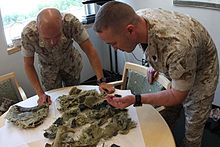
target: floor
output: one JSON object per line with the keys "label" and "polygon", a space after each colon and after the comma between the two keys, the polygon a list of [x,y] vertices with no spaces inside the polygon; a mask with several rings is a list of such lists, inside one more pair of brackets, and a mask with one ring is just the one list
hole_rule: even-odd
{"label": "floor", "polygon": [[[220,147],[220,133],[216,133],[212,131],[208,128],[205,128],[202,142],[202,147]],[[184,114],[182,111],[181,114],[180,119],[177,120],[177,123],[173,133],[174,135],[175,140],[176,144],[176,147],[180,147],[181,142],[184,136]],[[218,131],[216,130],[215,130],[216,132]]]}

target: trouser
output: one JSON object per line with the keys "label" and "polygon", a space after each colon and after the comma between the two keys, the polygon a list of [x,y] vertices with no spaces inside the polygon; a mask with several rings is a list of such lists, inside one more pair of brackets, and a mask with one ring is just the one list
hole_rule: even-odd
{"label": "trouser", "polygon": [[80,83],[80,73],[79,71],[79,75],[71,75],[67,73],[66,72],[61,70],[57,75],[57,78],[54,80],[47,79],[43,80],[42,81],[42,85],[43,85],[45,90],[47,91],[53,89],[55,89],[63,87],[70,86],[79,85]]}
{"label": "trouser", "polygon": [[160,112],[168,124],[172,131],[174,129],[175,123],[180,114],[182,108],[184,109],[185,119],[185,136],[183,141],[181,145],[181,147],[200,147],[201,145],[202,138],[205,125],[206,121],[207,120],[211,110],[211,105],[213,100],[213,96],[210,97],[205,99],[198,102],[192,103],[186,103],[182,105],[184,106],[180,105],[172,107],[166,107],[166,109]]}

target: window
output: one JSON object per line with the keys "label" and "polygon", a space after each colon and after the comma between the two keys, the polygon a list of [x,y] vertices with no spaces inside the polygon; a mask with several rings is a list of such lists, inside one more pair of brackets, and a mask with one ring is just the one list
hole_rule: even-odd
{"label": "window", "polygon": [[220,0],[173,0],[173,4],[175,5],[186,6],[190,6],[197,7],[208,8],[213,9],[220,10]]}
{"label": "window", "polygon": [[50,7],[54,7],[58,9],[62,12],[69,12],[75,15],[77,18],[82,19],[82,17],[85,13],[84,7],[81,0],[6,0],[2,1],[0,1],[0,8],[1,10],[4,29],[7,42],[8,45],[9,43],[9,46],[12,46],[12,40],[15,40],[20,37],[22,30],[26,24],[32,20],[36,20],[36,17],[39,11],[43,8]]}

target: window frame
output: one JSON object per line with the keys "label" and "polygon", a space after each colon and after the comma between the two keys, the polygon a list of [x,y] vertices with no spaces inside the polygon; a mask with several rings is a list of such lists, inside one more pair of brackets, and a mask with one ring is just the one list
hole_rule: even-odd
{"label": "window frame", "polygon": [[208,1],[204,0],[173,0],[173,4],[177,6],[190,6],[194,7],[207,8],[216,10],[220,10],[220,0],[219,1],[217,4],[215,0],[206,0]]}
{"label": "window frame", "polygon": [[[8,55],[10,55],[20,51],[21,49],[21,37],[20,35],[16,35],[19,37],[17,37],[13,39],[12,39],[13,37],[9,38],[11,39],[11,42],[9,42],[6,38],[6,33],[5,29],[6,29],[3,22],[3,17],[1,12],[0,18],[1,16],[2,24],[3,28],[6,41],[7,45],[7,48],[6,48]],[[83,11],[82,9],[83,14],[80,16],[77,15],[77,16],[82,23],[83,17],[85,17],[87,15],[91,14],[92,12],[96,13],[98,9],[97,5],[94,3],[95,4],[90,4],[88,5],[82,4],[83,8],[82,6]],[[91,27],[91,24],[85,24],[85,26],[86,28]],[[73,12],[67,11],[63,11],[62,12],[67,13],[71,13]],[[0,11],[2,11],[1,8]],[[89,12],[88,10],[89,8]]]}

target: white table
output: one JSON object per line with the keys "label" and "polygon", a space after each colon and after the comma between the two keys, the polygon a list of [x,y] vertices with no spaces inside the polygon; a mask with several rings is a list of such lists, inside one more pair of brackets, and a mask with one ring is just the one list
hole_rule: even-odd
{"label": "white table", "polygon": [[[168,126],[157,110],[150,105],[144,105],[144,106],[136,109],[132,106],[129,107],[129,112],[130,116],[133,120],[137,122],[137,128],[133,129],[126,135],[118,135],[105,143],[105,147],[110,147],[110,145],[114,143],[126,147],[175,147],[174,139],[170,130]],[[48,116],[41,125],[35,128],[29,129],[21,129],[4,119],[5,113],[0,118],[0,147],[40,147],[45,145],[45,143],[51,143],[51,141],[43,137],[44,130],[48,128],[60,115],[57,109],[55,101],[57,97],[68,93],[71,87],[65,87],[67,88],[62,88],[54,90],[48,91],[47,94],[51,96],[53,102],[50,107],[49,114]],[[26,100],[18,103],[18,105],[28,107],[36,106],[38,97],[34,96]],[[98,86],[89,86],[84,85],[80,86],[76,86],[79,88],[85,90],[95,89],[98,90]],[[130,90],[116,90],[116,94],[121,94],[122,96],[130,94]],[[102,147],[102,144],[98,145]]]}

